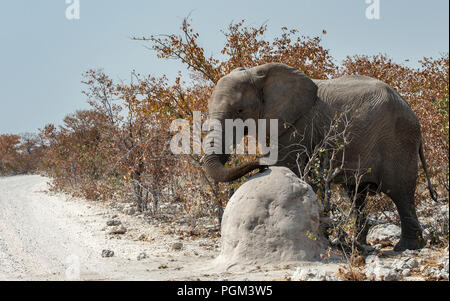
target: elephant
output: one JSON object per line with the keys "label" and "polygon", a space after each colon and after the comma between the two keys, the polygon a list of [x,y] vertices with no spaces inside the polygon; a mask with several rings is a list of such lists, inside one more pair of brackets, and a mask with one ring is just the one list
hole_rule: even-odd
{"label": "elephant", "polygon": [[[347,133],[351,138],[345,149],[342,170],[333,182],[342,185],[349,195],[354,197],[357,211],[363,212],[365,201],[367,194],[383,192],[392,199],[400,216],[401,226],[401,238],[393,249],[399,252],[409,249],[422,249],[426,243],[422,235],[422,228],[417,218],[414,200],[418,170],[418,156],[421,161],[427,178],[429,191],[433,199],[437,201],[437,196],[432,187],[425,160],[419,120],[407,102],[389,85],[377,79],[360,75],[346,75],[338,78],[321,80],[311,79],[299,70],[281,63],[269,63],[249,68],[238,68],[223,77],[216,83],[208,103],[208,118],[223,122],[227,119],[255,119],[278,119],[278,142],[281,158],[275,165],[288,167],[298,175],[298,156],[282,150],[298,141],[293,131],[304,133],[302,141],[310,152],[323,139],[324,131],[337,113],[343,112],[353,119]],[[255,170],[268,168],[257,160],[234,167],[225,166],[231,155],[224,153],[210,153],[204,156],[203,162],[206,173],[216,182],[231,182]],[[346,171],[357,170],[371,170],[361,178],[356,192],[356,181],[346,175]],[[362,246],[366,244],[367,229],[364,229],[359,241]],[[357,222],[359,226],[365,225],[366,217],[362,215]]]}

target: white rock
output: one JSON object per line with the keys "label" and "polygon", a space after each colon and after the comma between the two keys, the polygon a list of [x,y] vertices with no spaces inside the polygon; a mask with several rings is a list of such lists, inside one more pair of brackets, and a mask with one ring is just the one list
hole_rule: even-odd
{"label": "white rock", "polygon": [[407,257],[402,257],[404,258],[397,259],[393,262],[392,267],[398,271],[401,271],[407,269],[413,269],[417,267],[418,267],[419,263],[415,258]]}
{"label": "white rock", "polygon": [[371,255],[366,258],[365,263],[366,261],[366,267],[364,271],[366,276],[369,280],[384,281],[392,281],[399,280],[402,276],[394,269],[383,265],[382,261],[376,255]]}
{"label": "white rock", "polygon": [[421,250],[406,250],[402,252],[402,255],[407,256],[418,255],[420,251]]}
{"label": "white rock", "polygon": [[382,242],[389,242],[393,244],[399,241],[401,233],[401,228],[396,225],[390,224],[380,224],[370,228],[370,229],[367,236],[367,242],[373,245],[375,245]]}
{"label": "white rock", "polygon": [[127,229],[122,225],[118,225],[120,226],[114,226],[110,227],[110,228],[107,232],[107,234],[122,234],[126,233]]}
{"label": "white rock", "polygon": [[380,281],[395,281],[400,279],[402,277],[397,272],[391,269],[384,267],[378,267],[375,271],[375,280]]}
{"label": "white rock", "polygon": [[406,277],[411,275],[411,270],[409,269],[403,269],[405,270],[401,271],[402,276]]}
{"label": "white rock", "polygon": [[443,276],[441,271],[438,268],[434,267],[429,267],[425,272],[426,275],[432,278],[439,279]]}
{"label": "white rock", "polygon": [[431,254],[432,253],[431,249],[427,248],[424,248],[420,250],[419,255],[420,256],[427,256]]}
{"label": "white rock", "polygon": [[294,281],[339,281],[339,280],[336,276],[335,278],[334,273],[333,273],[329,271],[320,270],[316,268],[306,268],[302,269],[298,267],[294,275],[290,278]]}
{"label": "white rock", "polygon": [[222,234],[221,252],[216,261],[219,265],[229,266],[239,264],[258,263],[262,264],[269,263],[275,264],[291,261],[310,260],[318,258],[323,249],[324,243],[319,230],[319,214],[321,207],[312,188],[300,179],[289,169],[282,167],[271,167],[270,169],[252,177],[237,190],[229,201],[223,214],[221,234]]}

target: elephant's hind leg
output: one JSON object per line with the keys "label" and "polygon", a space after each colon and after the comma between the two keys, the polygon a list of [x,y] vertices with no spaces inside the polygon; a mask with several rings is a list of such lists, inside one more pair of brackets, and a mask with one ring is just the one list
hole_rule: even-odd
{"label": "elephant's hind leg", "polygon": [[422,235],[422,228],[417,217],[414,203],[415,181],[409,188],[404,186],[401,188],[396,188],[386,192],[394,202],[398,210],[401,222],[401,236],[400,240],[394,248],[394,251],[400,252],[409,249],[413,250],[416,249],[420,249],[424,247],[426,243]]}

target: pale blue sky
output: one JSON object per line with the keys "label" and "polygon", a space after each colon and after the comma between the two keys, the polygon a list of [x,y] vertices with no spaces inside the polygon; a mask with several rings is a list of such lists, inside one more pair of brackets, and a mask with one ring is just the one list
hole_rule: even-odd
{"label": "pale blue sky", "polygon": [[82,86],[80,82],[82,73],[91,68],[102,68],[115,79],[127,79],[132,69],[145,74],[161,75],[166,74],[171,78],[183,67],[172,61],[159,61],[154,53],[143,47],[143,43],[130,40],[130,36],[178,32],[182,19],[190,13],[195,27],[201,35],[202,44],[211,54],[218,54],[224,40],[220,30],[225,29],[230,22],[246,19],[247,24],[257,26],[267,21],[268,28],[267,39],[279,34],[281,27],[297,28],[306,35],[320,35],[324,28],[329,33],[324,36],[324,44],[339,63],[346,55],[387,53],[399,62],[409,59],[410,65],[425,56],[435,56],[449,51],[449,0],[380,0],[380,20],[369,20],[365,18],[366,0],[271,0],[182,1],[106,0],[81,0],[81,20],[70,21],[65,18],[66,0],[2,0],[0,6],[0,133],[19,133],[36,130],[48,123],[60,124],[66,114],[87,107],[85,98],[81,93]]}

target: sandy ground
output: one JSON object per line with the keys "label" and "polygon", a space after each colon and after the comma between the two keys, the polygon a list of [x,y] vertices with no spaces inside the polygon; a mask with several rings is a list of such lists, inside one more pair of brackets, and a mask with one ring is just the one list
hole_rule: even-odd
{"label": "sandy ground", "polygon": [[[150,224],[141,216],[131,216],[123,214],[105,203],[87,201],[68,197],[62,194],[48,194],[48,179],[40,176],[14,176],[0,179],[0,280],[193,280],[285,280],[292,276],[299,267],[313,267],[325,270],[337,270],[337,263],[296,263],[292,265],[232,268],[227,271],[216,269],[214,260],[220,252],[218,242],[210,239],[181,238],[174,234],[169,234],[162,228]],[[106,222],[116,214],[128,231],[120,236],[107,234]],[[114,251],[114,257],[103,258],[101,253],[105,249]],[[175,242],[182,242],[183,246],[179,251],[172,248]],[[147,258],[137,260],[140,253],[145,253]]]}

